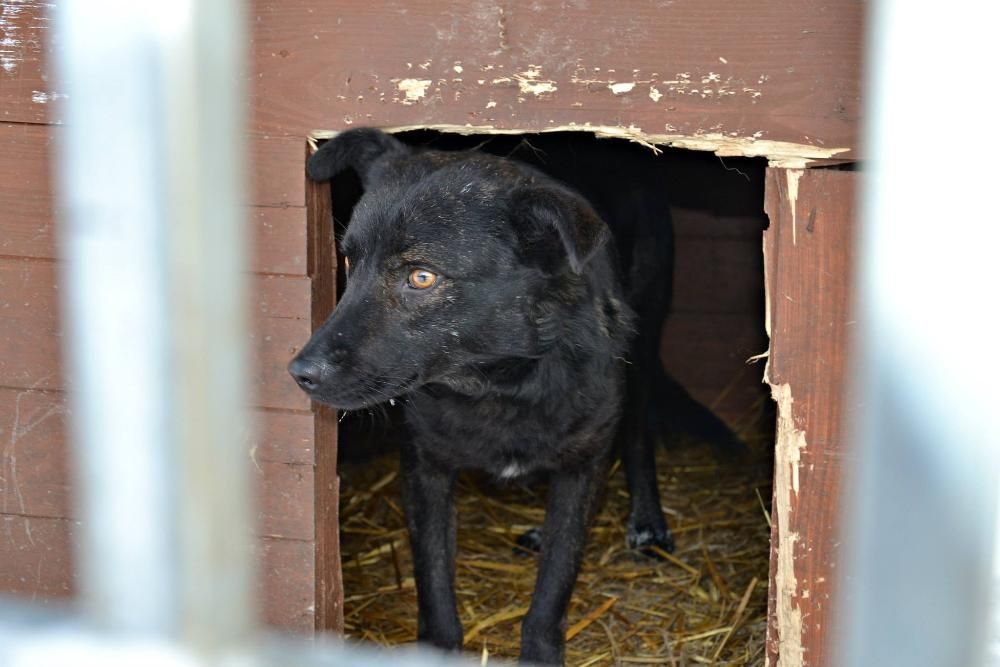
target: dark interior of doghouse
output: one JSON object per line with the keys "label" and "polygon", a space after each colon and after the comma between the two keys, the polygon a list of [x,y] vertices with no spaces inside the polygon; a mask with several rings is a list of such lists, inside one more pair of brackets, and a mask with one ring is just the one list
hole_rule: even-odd
{"label": "dark interior of doghouse", "polygon": [[[668,149],[658,150],[626,140],[599,138],[583,131],[522,135],[462,135],[420,130],[395,135],[411,145],[446,150],[475,149],[526,161],[544,170],[551,153],[599,148],[604,157],[601,177],[615,184],[618,161],[640,162],[669,199],[674,232],[673,306],[662,328],[662,364],[698,400],[712,409],[747,443],[752,455],[739,461],[722,456],[708,443],[670,437],[658,450],[658,474],[664,509],[677,541],[676,553],[660,560],[629,552],[624,535],[627,502],[622,471],[613,467],[604,505],[594,524],[586,561],[575,591],[568,621],[567,665],[606,665],[624,663],[748,665],[762,660],[766,619],[774,413],[767,386],[762,383],[763,361],[747,362],[767,349],[761,233],[768,223],[763,210],[765,161],[743,158],[720,158],[710,153]],[[408,644],[416,639],[416,605],[409,550],[398,493],[396,447],[406,433],[398,405],[342,415],[338,429],[341,488],[341,538],[346,635],[387,645]],[[499,484],[471,474],[461,477],[457,491],[459,537],[456,591],[468,650],[504,657],[516,657],[520,624],[534,584],[534,561],[514,549],[517,536],[542,521],[545,489]],[[342,234],[362,189],[352,173],[336,178],[332,191],[336,235]]]}

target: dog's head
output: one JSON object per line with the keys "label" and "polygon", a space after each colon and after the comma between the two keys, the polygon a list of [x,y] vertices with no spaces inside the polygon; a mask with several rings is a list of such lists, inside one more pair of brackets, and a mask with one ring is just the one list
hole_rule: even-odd
{"label": "dog's head", "polygon": [[316,400],[346,409],[371,406],[433,382],[457,388],[474,381],[477,368],[504,360],[540,357],[553,342],[553,319],[586,289],[588,264],[610,236],[607,227],[582,196],[513,161],[473,152],[453,153],[414,150],[381,131],[363,128],[344,132],[322,146],[308,161],[309,177],[322,182],[349,168],[357,171],[364,189],[340,246],[348,264],[346,289],[335,311],[288,366],[297,383]]}

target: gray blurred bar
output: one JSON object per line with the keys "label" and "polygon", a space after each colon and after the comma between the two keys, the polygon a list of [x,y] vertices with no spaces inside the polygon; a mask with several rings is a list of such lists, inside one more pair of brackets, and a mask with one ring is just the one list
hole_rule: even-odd
{"label": "gray blurred bar", "polygon": [[848,397],[854,459],[842,529],[848,564],[839,608],[840,632],[832,638],[842,658],[835,664],[851,667],[977,667],[986,663],[1000,444],[996,422],[998,365],[997,334],[1000,329],[1000,234],[995,163],[1000,144],[997,132],[977,130],[994,124],[998,98],[996,85],[982,85],[980,66],[996,62],[997,6],[966,0],[941,4],[880,0],[870,11],[865,151],[868,156],[860,232],[860,268],[852,391]]}

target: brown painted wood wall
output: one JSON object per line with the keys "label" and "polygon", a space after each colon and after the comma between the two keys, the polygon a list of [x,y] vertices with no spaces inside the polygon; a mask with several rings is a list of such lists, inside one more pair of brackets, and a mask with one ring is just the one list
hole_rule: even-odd
{"label": "brown painted wood wall", "polygon": [[[247,450],[255,462],[261,496],[258,527],[267,620],[300,631],[336,625],[335,534],[336,483],[331,428],[288,380],[283,365],[307,336],[324,296],[315,287],[329,268],[310,261],[309,232],[321,224],[309,218],[307,203],[318,204],[323,195],[306,189],[303,168],[307,135],[315,130],[338,130],[353,126],[449,125],[536,131],[558,126],[604,127],[624,133],[682,137],[684,145],[781,157],[801,154],[856,158],[861,2],[752,0],[594,3],[530,3],[522,0],[329,3],[313,0],[249,1],[251,116],[246,135],[253,154],[253,185],[246,209],[247,230],[258,248],[253,259],[255,324],[249,335],[256,354],[254,378],[261,432]],[[71,545],[77,517],[69,501],[65,459],[65,383],[59,360],[59,324],[50,150],[63,134],[60,89],[47,70],[53,39],[47,14],[51,3],[40,0],[0,0],[0,441],[4,450],[0,475],[0,589],[43,599],[73,594]]]}

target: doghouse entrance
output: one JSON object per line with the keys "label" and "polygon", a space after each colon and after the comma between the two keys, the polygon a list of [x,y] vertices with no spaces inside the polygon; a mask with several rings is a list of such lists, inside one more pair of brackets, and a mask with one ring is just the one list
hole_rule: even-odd
{"label": "doghouse entrance", "polygon": [[[607,665],[619,663],[745,665],[762,661],[766,622],[774,413],[767,386],[761,382],[762,365],[746,361],[767,349],[761,233],[768,223],[763,209],[765,161],[675,150],[655,154],[649,148],[618,139],[598,139],[587,133],[556,133],[541,135],[462,135],[420,130],[395,135],[409,144],[448,150],[473,148],[528,161],[543,169],[552,146],[585,148],[598,142],[609,159],[603,177],[614,183],[616,158],[643,161],[670,200],[676,241],[672,310],[663,327],[661,355],[665,367],[697,400],[713,409],[753,450],[751,463],[721,460],[708,443],[673,441],[658,449],[658,477],[663,506],[677,543],[676,553],[656,562],[627,550],[624,533],[628,502],[622,473],[615,465],[603,506],[592,529],[588,551],[570,608],[567,665]],[[397,406],[339,416],[340,527],[346,635],[387,645],[411,643],[416,639],[416,601],[403,513],[398,499],[396,443],[404,434]],[[520,621],[528,607],[535,578],[535,559],[515,553],[516,537],[543,522],[543,490],[516,486],[496,486],[473,474],[461,477],[455,494],[458,513],[457,598],[468,650],[512,657],[517,655]],[[332,192],[335,234],[339,239],[361,190],[357,179],[350,173],[334,180]],[[313,241],[316,252],[323,253],[323,242]]]}

